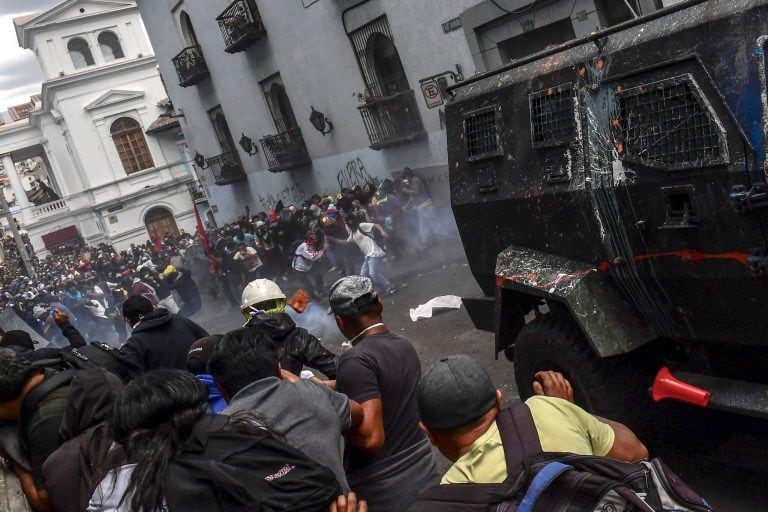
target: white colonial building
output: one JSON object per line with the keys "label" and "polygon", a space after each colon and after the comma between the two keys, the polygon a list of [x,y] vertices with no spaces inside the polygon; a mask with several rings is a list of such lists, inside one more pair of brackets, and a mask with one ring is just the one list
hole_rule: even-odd
{"label": "white colonial building", "polygon": [[[39,252],[75,237],[81,237],[88,244],[107,242],[118,248],[183,229],[195,231],[194,205],[187,186],[194,180],[178,118],[169,102],[135,2],[131,0],[67,0],[47,11],[14,20],[20,46],[34,51],[45,77],[40,96],[33,97],[30,104],[12,108],[0,118],[0,155],[6,183],[5,197],[14,201],[11,211],[30,236],[34,249]],[[51,194],[35,193],[42,181]],[[31,168],[37,169],[39,182],[27,175]],[[47,170],[47,176],[40,177],[39,168]]]}

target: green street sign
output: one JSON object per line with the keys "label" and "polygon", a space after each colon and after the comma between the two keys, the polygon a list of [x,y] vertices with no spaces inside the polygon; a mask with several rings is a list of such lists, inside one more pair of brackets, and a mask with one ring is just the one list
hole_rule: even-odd
{"label": "green street sign", "polygon": [[442,28],[445,34],[456,30],[462,27],[462,22],[460,17],[456,17],[442,24]]}

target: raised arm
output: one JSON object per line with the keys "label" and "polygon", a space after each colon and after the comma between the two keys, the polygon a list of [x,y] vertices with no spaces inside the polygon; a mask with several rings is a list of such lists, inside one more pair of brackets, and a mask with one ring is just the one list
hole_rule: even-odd
{"label": "raised arm", "polygon": [[86,341],[79,331],[70,323],[67,315],[58,309],[54,309],[54,320],[61,330],[64,337],[66,337],[71,347],[76,348],[86,346]]}

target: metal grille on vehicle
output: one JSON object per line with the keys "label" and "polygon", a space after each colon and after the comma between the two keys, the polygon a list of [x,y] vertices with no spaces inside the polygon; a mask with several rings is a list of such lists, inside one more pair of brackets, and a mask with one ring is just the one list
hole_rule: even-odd
{"label": "metal grille on vehicle", "polygon": [[500,112],[497,106],[492,108],[468,114],[464,119],[464,134],[468,161],[473,161],[494,156],[498,156],[503,154],[503,148],[500,130],[501,125]]}
{"label": "metal grille on vehicle", "polygon": [[662,166],[667,169],[679,169],[700,166],[710,166],[722,163],[727,159],[722,130],[709,106],[704,103],[695,83],[689,74],[617,92],[620,103],[622,136],[626,157],[650,166]]}
{"label": "metal grille on vehicle", "polygon": [[575,115],[573,89],[571,84],[566,84],[530,94],[529,98],[532,130],[532,143],[535,148],[557,146],[569,143],[575,137]]}

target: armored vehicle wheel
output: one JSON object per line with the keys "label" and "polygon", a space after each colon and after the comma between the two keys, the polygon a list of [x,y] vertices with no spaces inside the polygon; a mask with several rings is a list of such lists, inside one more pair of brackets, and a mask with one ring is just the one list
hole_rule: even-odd
{"label": "armored vehicle wheel", "polygon": [[650,382],[646,382],[649,374],[644,372],[641,358],[629,355],[606,358],[598,358],[583,334],[565,312],[555,310],[550,313],[540,317],[526,325],[519,334],[514,349],[514,368],[517,387],[522,401],[533,395],[532,385],[536,371],[553,370],[563,373],[572,383],[576,403],[591,413],[624,423],[636,429],[641,429],[651,403],[647,393]]}

